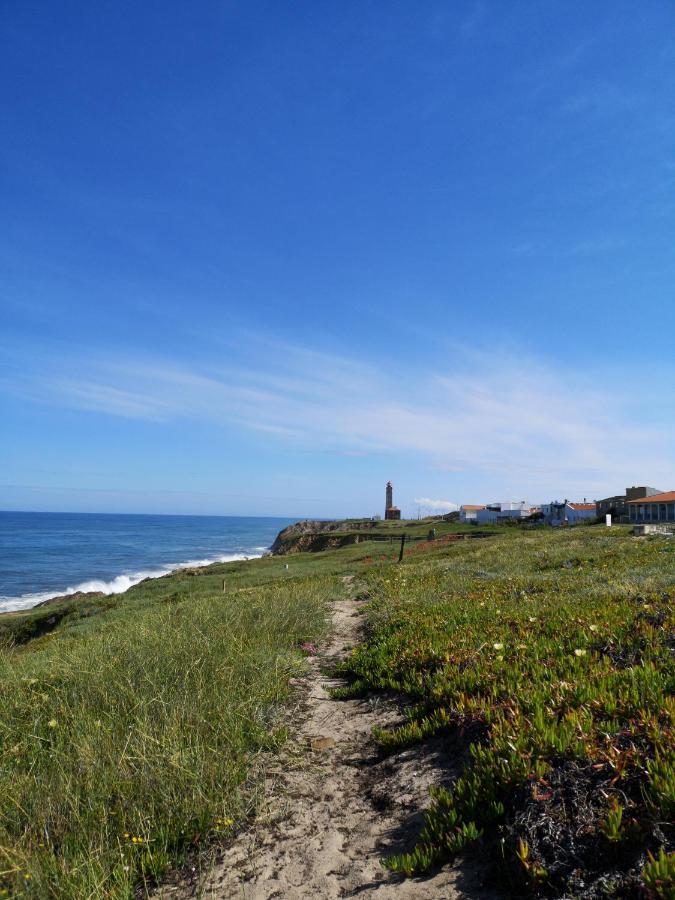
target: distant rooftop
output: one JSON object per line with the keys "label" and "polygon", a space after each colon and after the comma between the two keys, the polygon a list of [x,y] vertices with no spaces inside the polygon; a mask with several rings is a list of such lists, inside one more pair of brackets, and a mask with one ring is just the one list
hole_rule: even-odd
{"label": "distant rooftop", "polygon": [[632,504],[659,503],[670,503],[675,502],[675,491],[669,491],[634,500],[627,501]]}

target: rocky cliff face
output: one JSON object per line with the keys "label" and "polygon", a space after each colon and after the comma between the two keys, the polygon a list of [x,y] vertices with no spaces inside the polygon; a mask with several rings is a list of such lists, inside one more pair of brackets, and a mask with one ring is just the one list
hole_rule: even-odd
{"label": "rocky cliff face", "polygon": [[372,529],[374,524],[371,520],[353,521],[331,521],[307,520],[289,525],[278,534],[271,548],[271,554],[276,555],[282,555],[309,551],[313,552],[340,547],[357,541],[359,537],[352,532],[366,529]]}

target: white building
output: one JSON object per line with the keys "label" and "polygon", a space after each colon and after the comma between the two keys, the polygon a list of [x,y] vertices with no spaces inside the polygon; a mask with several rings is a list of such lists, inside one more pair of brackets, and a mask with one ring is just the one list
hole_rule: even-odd
{"label": "white building", "polygon": [[565,500],[562,502],[555,501],[547,504],[542,504],[540,508],[546,523],[554,526],[565,525],[575,525],[582,521],[595,519],[597,515],[595,503],[584,502],[572,502]]}
{"label": "white building", "polygon": [[477,519],[477,513],[485,508],[484,505],[466,504],[459,507],[459,521],[462,523],[475,523]]}
{"label": "white building", "polygon": [[597,516],[596,507],[596,503],[589,503],[585,502],[574,502],[568,503],[568,521],[570,525],[574,525],[582,521],[594,520]]}
{"label": "white building", "polygon": [[477,511],[476,520],[478,524],[493,524],[500,521],[511,520],[520,520],[529,517],[532,511],[531,505],[525,501],[506,501],[491,503],[482,509]]}

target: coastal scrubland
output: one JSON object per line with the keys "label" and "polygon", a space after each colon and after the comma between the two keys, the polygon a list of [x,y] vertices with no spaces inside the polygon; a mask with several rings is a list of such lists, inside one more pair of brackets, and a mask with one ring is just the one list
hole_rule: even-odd
{"label": "coastal scrubland", "polygon": [[180,860],[187,848],[214,835],[228,835],[256,809],[256,786],[248,777],[256,754],[273,749],[285,737],[275,714],[289,696],[289,681],[303,663],[302,643],[319,640],[326,625],[327,602],[339,591],[337,579],[321,574],[283,579],[283,565],[262,560],[246,569],[237,565],[185,572],[147,582],[116,598],[93,598],[80,609],[67,601],[7,619],[4,648],[0,652],[0,895],[46,898],[131,897],[139,884],[150,884],[170,865]]}
{"label": "coastal scrubland", "polygon": [[341,668],[344,684],[335,697],[388,694],[406,709],[404,725],[375,733],[381,753],[441,738],[460,764],[455,782],[435,792],[417,843],[383,862],[402,876],[419,875],[458,856],[475,854],[495,884],[514,896],[674,897],[673,818],[675,807],[673,616],[675,545],[668,537],[634,538],[623,528],[581,527],[566,530],[502,528],[486,539],[454,539],[451,527],[437,541],[411,543],[399,565],[397,544],[362,542],[326,552],[303,553],[183,571],[140,584],[123,595],[57,603],[0,620],[0,894],[31,897],[129,897],[151,885],[196,846],[233,839],[244,824],[254,821],[258,796],[257,761],[281,748],[294,719],[279,713],[293,696],[292,678],[302,670],[307,645],[319,642],[329,626],[331,601],[344,595],[343,574],[356,575],[352,590],[367,600],[365,637]]}
{"label": "coastal scrubland", "polygon": [[341,671],[350,683],[335,696],[355,696],[368,692],[393,692],[408,702],[406,724],[377,735],[383,752],[445,733],[464,759],[463,772],[451,787],[436,790],[417,846],[384,862],[403,874],[422,873],[476,846],[495,874],[517,897],[528,893],[561,897],[645,896],[671,898],[675,895],[674,819],[675,808],[673,588],[675,584],[675,544],[672,539],[636,540],[623,529],[581,527],[562,531],[543,529],[513,532],[492,540],[466,542],[441,551],[432,544],[420,547],[400,566],[373,566],[362,575],[370,602],[369,639],[356,649]]}

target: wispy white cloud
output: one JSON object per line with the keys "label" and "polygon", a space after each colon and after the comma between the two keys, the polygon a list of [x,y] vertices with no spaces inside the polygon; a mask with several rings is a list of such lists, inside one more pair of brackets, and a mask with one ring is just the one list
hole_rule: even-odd
{"label": "wispy white cloud", "polygon": [[423,508],[438,511],[443,511],[447,512],[456,511],[459,507],[459,505],[451,501],[439,499],[423,498],[415,498],[414,503]]}
{"label": "wispy white cloud", "polygon": [[529,497],[578,492],[586,496],[614,491],[637,479],[668,488],[675,480],[675,428],[665,419],[660,423],[634,419],[639,406],[608,378],[603,387],[591,372],[577,376],[565,370],[565,348],[552,345],[549,365],[519,353],[465,351],[442,371],[414,372],[379,369],[363,360],[323,353],[311,349],[269,342],[256,348],[258,362],[183,367],[166,360],[131,359],[102,361],[78,357],[49,361],[48,372],[8,385],[30,399],[114,416],[145,420],[159,424],[197,419],[261,432],[311,451],[357,454],[399,452],[424,458],[432,466],[457,476],[482,474],[494,485],[510,485]]}

